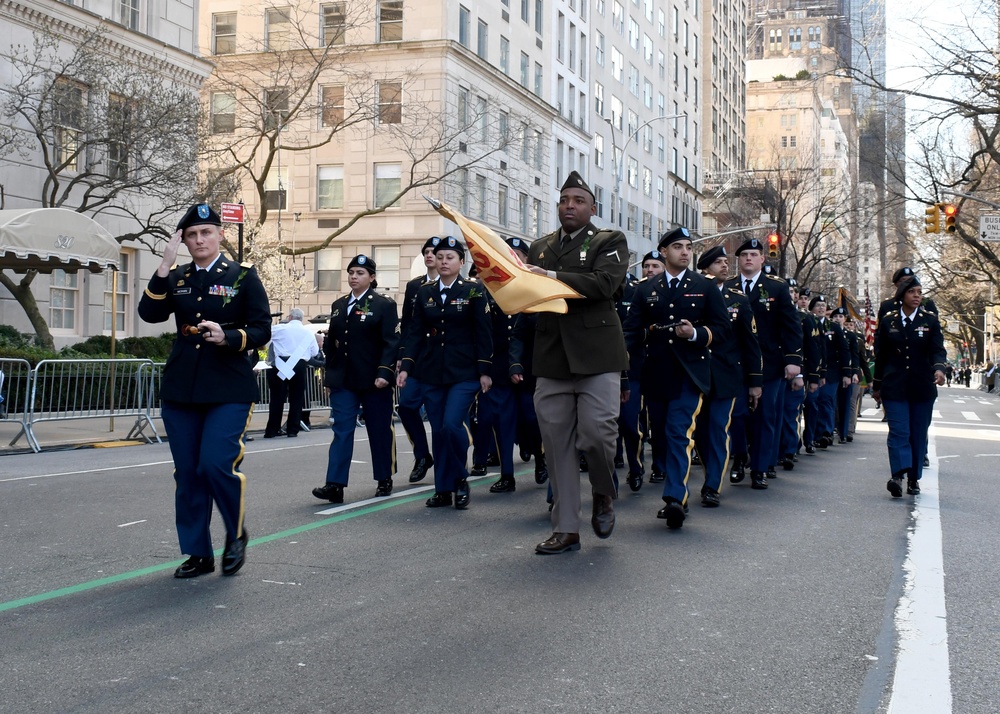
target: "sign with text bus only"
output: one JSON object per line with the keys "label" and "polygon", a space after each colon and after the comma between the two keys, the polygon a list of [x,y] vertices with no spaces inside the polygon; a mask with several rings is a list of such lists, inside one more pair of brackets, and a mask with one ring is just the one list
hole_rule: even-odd
{"label": "sign with text bus only", "polygon": [[[239,224],[244,224],[244,204],[238,203],[221,203],[221,219],[224,223]],[[1000,224],[998,224],[998,240],[1000,240]]]}
{"label": "sign with text bus only", "polygon": [[985,242],[1000,242],[1000,214],[980,214],[979,228],[980,238]]}

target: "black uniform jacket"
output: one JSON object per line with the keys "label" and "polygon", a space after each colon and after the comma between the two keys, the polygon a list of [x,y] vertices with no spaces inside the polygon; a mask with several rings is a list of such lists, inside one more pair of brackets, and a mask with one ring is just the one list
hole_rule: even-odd
{"label": "black uniform jacket", "polygon": [[380,377],[392,384],[395,380],[395,362],[397,357],[400,329],[396,305],[394,301],[369,289],[348,313],[348,304],[352,298],[351,292],[332,303],[330,323],[323,350],[326,356],[325,386],[335,389],[348,389],[358,392],[375,389],[374,381]]}
{"label": "black uniform jacket", "polygon": [[[751,292],[747,297],[755,316],[758,340],[763,360],[764,382],[783,378],[786,365],[802,366],[802,342],[801,325],[795,308],[792,304],[787,283],[782,279],[762,272]],[[726,286],[740,289],[745,278],[738,276],[726,281]]]}
{"label": "black uniform jacket", "polygon": [[937,316],[919,307],[910,326],[903,328],[900,312],[886,314],[878,325],[879,349],[876,355],[873,389],[880,392],[882,400],[920,402],[932,400],[937,396],[937,389],[934,379],[934,371],[939,370],[944,371],[947,365],[947,354],[944,347],[941,327]]}
{"label": "black uniform jacket", "polygon": [[426,274],[412,279],[407,282],[405,288],[403,301],[400,313],[400,330],[401,337],[398,344],[399,352],[399,359],[402,359],[402,352],[408,330],[412,322],[412,317],[418,289],[423,285],[433,281],[428,279]]}
{"label": "black uniform jacket", "polygon": [[729,329],[726,336],[715,339],[710,346],[713,397],[720,399],[731,399],[746,395],[748,387],[761,387],[763,378],[761,350],[758,342],[754,316],[746,297],[738,289],[723,286],[721,294],[729,316]]}
{"label": "black uniform jacket", "polygon": [[[877,320],[880,321],[888,314],[894,311],[898,313],[900,309],[900,302],[893,297],[885,300],[880,303],[877,315]],[[931,314],[938,315],[940,314],[933,300],[929,298],[924,298],[920,307]]]}
{"label": "black uniform jacket", "polygon": [[[255,362],[247,356],[247,351],[265,346],[270,341],[271,329],[270,308],[265,290],[253,266],[248,263],[240,264],[220,256],[203,283],[195,273],[194,262],[172,267],[167,277],[152,276],[138,306],[138,313],[143,320],[153,323],[166,322],[173,313],[178,333],[164,368],[160,393],[160,399],[185,403],[250,403],[259,400],[257,380],[252,368]],[[223,327],[228,345],[220,346],[205,342],[201,334],[181,335],[183,326],[197,326],[202,320],[215,321]]]}
{"label": "black uniform jacket", "polygon": [[565,246],[560,247],[560,230],[533,242],[529,250],[529,263],[555,272],[557,278],[582,295],[583,299],[568,299],[568,314],[538,313],[533,360],[533,368],[535,376],[558,379],[568,379],[575,375],[592,375],[609,372],[620,372],[628,368],[628,363],[621,323],[616,311],[616,304],[628,267],[629,251],[625,235],[621,231],[601,230],[589,223]]}
{"label": "black uniform jacket", "polygon": [[[721,293],[713,282],[690,270],[686,270],[677,288],[668,288],[669,275],[664,273],[640,284],[635,293],[624,328],[626,342],[630,352],[645,347],[645,359],[640,380],[644,394],[657,395],[661,393],[660,388],[677,379],[670,372],[671,367],[679,363],[700,391],[707,394],[711,388],[711,361],[709,349],[716,339],[725,340],[729,337],[729,317]],[[683,320],[689,320],[696,329],[695,339],[691,340],[676,336],[673,326]]]}
{"label": "black uniform jacket", "polygon": [[492,365],[490,374],[495,386],[512,386],[510,381],[511,355],[511,340],[517,316],[504,313],[496,303],[491,294],[487,291],[486,296],[489,303],[492,327]]}
{"label": "black uniform jacket", "polygon": [[798,311],[803,337],[803,350],[802,373],[806,382],[818,385],[821,377],[825,375],[825,348],[824,337],[820,332],[816,318],[810,312],[800,310]]}
{"label": "black uniform jacket", "polygon": [[489,306],[483,287],[476,282],[458,278],[451,287],[446,304],[441,303],[439,280],[419,287],[414,307],[412,322],[405,337],[401,370],[411,373],[423,383],[434,385],[447,385],[479,378],[490,374],[492,362],[492,325]]}
{"label": "black uniform jacket", "polygon": [[858,335],[853,329],[848,328],[844,331],[850,357],[851,376],[857,376],[860,381],[861,376],[860,361],[860,347]]}
{"label": "black uniform jacket", "polygon": [[511,377],[517,374],[523,375],[524,379],[521,384],[526,388],[533,390],[535,378],[532,369],[532,361],[537,318],[537,313],[520,313],[516,317],[509,341],[509,373]]}
{"label": "black uniform jacket", "polygon": [[826,342],[826,382],[838,382],[845,377],[850,378],[853,374],[853,369],[848,341],[842,328],[833,319],[826,319],[820,327]]}
{"label": "black uniform jacket", "polygon": [[[628,312],[635,298],[638,286],[645,281],[634,281],[626,279],[621,297],[616,304],[616,308],[623,326],[627,318]],[[645,357],[645,348],[638,347],[628,351],[629,365],[627,373],[628,380],[639,381],[641,377],[642,369]]]}

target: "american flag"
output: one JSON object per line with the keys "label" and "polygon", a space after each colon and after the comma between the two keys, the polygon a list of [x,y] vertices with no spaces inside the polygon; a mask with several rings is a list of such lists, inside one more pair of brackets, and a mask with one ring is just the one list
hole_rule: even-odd
{"label": "american flag", "polygon": [[873,345],[877,323],[868,291],[866,287],[865,294],[865,327],[864,331],[866,344],[870,347]]}

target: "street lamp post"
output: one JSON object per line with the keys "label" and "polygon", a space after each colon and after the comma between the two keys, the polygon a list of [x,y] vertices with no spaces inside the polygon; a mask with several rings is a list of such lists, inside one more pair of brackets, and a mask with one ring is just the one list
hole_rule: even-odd
{"label": "street lamp post", "polygon": [[[613,174],[612,215],[617,211],[617,223],[621,227],[621,212],[618,205],[619,198],[621,191],[621,184],[625,154],[628,147],[643,129],[657,121],[686,117],[686,114],[674,114],[654,117],[640,124],[628,137],[623,146],[619,149],[617,144],[614,124],[609,117],[604,117],[604,121],[609,125],[611,131]],[[621,151],[621,161],[617,156]]]}

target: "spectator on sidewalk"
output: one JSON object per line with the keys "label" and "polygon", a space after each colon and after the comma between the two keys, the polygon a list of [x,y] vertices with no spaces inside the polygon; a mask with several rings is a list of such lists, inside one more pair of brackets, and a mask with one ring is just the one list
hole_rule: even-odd
{"label": "spectator on sidewalk", "polygon": [[305,398],[306,382],[309,370],[309,361],[318,354],[319,349],[315,335],[302,324],[304,315],[301,309],[292,308],[280,324],[273,327],[271,343],[268,350],[268,360],[272,367],[268,372],[268,384],[270,393],[269,416],[263,438],[271,438],[282,435],[281,422],[286,398],[289,404],[289,411],[286,430],[287,437],[297,437],[300,430]]}

